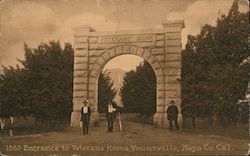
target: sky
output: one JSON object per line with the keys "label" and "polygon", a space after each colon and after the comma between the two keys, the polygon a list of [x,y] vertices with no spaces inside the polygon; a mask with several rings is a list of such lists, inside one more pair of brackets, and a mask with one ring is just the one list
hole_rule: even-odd
{"label": "sky", "polygon": [[107,62],[103,68],[103,70],[110,69],[121,69],[125,71],[126,72],[130,71],[131,70],[135,70],[137,66],[141,63],[143,63],[144,59],[138,56],[129,54],[124,54],[126,55],[121,55],[112,59],[108,62]]}
{"label": "sky", "polygon": [[[182,44],[184,49],[188,34],[194,35],[198,34],[202,25],[207,24],[215,25],[217,17],[222,14],[227,14],[232,4],[233,0],[0,0],[0,11],[1,19],[0,24],[1,28],[0,51],[0,63],[4,65],[10,65],[14,66],[18,63],[15,59],[24,59],[23,43],[27,43],[30,47],[35,48],[39,43],[51,40],[60,40],[62,45],[66,42],[73,43],[73,27],[84,25],[90,25],[98,31],[114,31],[136,29],[141,29],[162,28],[162,23],[167,20],[176,20],[183,19],[185,23],[185,27],[182,32]],[[110,61],[110,67],[119,68],[127,71],[142,60],[136,57],[129,59],[125,56]],[[248,11],[248,0],[241,0],[240,11]]]}

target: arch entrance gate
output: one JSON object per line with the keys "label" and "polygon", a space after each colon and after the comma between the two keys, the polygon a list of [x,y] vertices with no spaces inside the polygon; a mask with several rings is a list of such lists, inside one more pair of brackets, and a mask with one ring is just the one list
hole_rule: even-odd
{"label": "arch entrance gate", "polygon": [[[167,126],[165,108],[170,101],[171,100],[175,100],[180,112],[181,95],[180,79],[181,73],[181,32],[184,27],[184,21],[168,21],[164,24],[162,29],[139,30],[133,31],[97,32],[92,28],[88,26],[83,26],[75,28],[74,37],[75,41],[74,46],[74,68],[73,91],[73,111],[71,115],[71,127],[80,127],[80,108],[84,98],[88,98],[90,102],[90,106],[92,111],[91,119],[91,123],[94,124],[98,121],[99,117],[98,108],[98,81],[99,75],[106,63],[114,57],[125,54],[131,54],[139,56],[146,60],[151,66],[155,73],[156,79],[156,112],[154,116],[154,124],[158,127],[166,128]],[[181,116],[180,114],[179,120],[181,120]]]}

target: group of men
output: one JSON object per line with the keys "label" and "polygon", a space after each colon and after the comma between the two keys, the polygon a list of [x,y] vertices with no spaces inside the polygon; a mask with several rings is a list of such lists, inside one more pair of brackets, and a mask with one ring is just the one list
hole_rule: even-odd
{"label": "group of men", "polygon": [[[89,105],[89,101],[88,100],[84,100],[83,103],[83,105],[81,109],[81,115],[80,120],[82,121],[83,135],[84,135],[88,134],[89,120],[90,122],[91,110]],[[114,120],[116,117],[116,108],[114,106],[113,102],[112,102],[108,103],[108,104],[106,108],[106,117],[108,124],[108,132],[112,132],[113,130],[113,124]]]}
{"label": "group of men", "polygon": [[[88,133],[89,123],[91,114],[91,110],[89,105],[89,101],[88,100],[84,100],[83,103],[83,105],[81,109],[81,115],[80,120],[82,121],[83,135],[89,134]],[[170,105],[171,106],[167,107],[166,113],[167,111],[167,118],[169,122],[170,130],[173,130],[173,121],[175,124],[175,126],[178,131],[179,129],[178,118],[178,114],[179,112],[177,106],[175,105],[175,101],[171,100],[173,101],[170,101]],[[109,102],[106,107],[106,117],[108,125],[108,132],[112,132],[113,130],[113,124],[116,117],[116,109],[113,102]]]}

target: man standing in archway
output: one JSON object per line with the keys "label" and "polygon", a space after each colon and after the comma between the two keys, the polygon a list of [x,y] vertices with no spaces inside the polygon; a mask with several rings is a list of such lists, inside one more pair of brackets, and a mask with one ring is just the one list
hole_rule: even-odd
{"label": "man standing in archway", "polygon": [[170,101],[170,105],[167,109],[167,118],[169,122],[170,128],[170,130],[173,130],[173,127],[172,122],[174,121],[176,129],[179,130],[178,118],[178,114],[179,112],[177,106],[176,107],[175,102],[176,101],[172,100]]}
{"label": "man standing in archway", "polygon": [[113,123],[116,116],[115,112],[116,110],[113,105],[113,102],[109,102],[107,106],[106,114],[106,118],[108,123],[108,132],[112,132],[113,130]]}
{"label": "man standing in archway", "polygon": [[83,135],[88,134],[89,120],[90,122],[91,109],[90,109],[88,100],[84,100],[83,103],[83,107],[81,109],[81,118],[83,131]]}

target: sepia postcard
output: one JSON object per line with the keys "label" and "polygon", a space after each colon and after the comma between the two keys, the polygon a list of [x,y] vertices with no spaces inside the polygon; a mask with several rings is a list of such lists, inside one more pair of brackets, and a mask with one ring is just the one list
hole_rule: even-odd
{"label": "sepia postcard", "polygon": [[0,129],[0,156],[70,156],[113,156],[122,155],[147,156],[188,155],[192,156],[209,155],[250,155],[249,131],[250,81],[249,22],[249,1],[245,0],[0,0]]}

